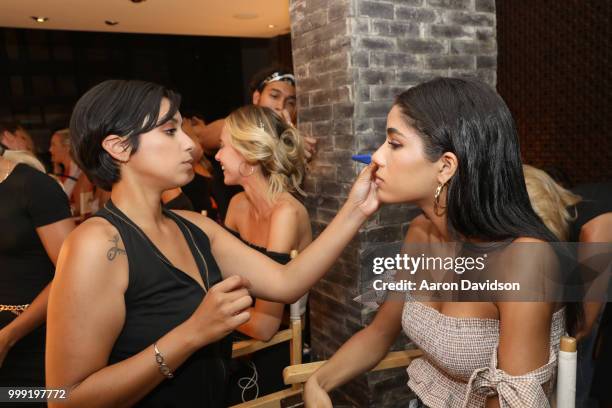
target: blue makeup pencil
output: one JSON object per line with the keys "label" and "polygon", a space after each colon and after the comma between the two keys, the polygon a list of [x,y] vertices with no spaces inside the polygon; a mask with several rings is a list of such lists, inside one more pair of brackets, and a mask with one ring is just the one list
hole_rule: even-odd
{"label": "blue makeup pencil", "polygon": [[358,154],[352,156],[352,160],[362,163],[366,164],[370,164],[371,162],[371,155],[369,154]]}

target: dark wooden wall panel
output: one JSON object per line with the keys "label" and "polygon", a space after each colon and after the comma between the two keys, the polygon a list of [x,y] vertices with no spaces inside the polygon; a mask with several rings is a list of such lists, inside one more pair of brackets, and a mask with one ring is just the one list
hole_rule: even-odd
{"label": "dark wooden wall panel", "polygon": [[573,183],[612,180],[612,20],[612,2],[605,0],[567,1],[545,0],[497,0],[498,90],[507,102],[516,119],[521,140],[523,157],[526,162],[544,168],[555,167],[564,171]]}
{"label": "dark wooden wall panel", "polygon": [[[268,65],[292,60],[288,36],[268,40],[214,37],[144,35],[0,28],[0,121],[15,120],[22,122],[35,139],[39,153],[46,152],[50,135],[55,129],[67,127],[72,108],[78,97],[93,85],[110,78],[139,79],[158,82],[178,90],[183,95],[183,108],[200,112],[209,120],[220,118],[242,104],[246,96],[244,72],[253,72]],[[243,60],[242,51],[247,46],[260,56],[254,60]]]}

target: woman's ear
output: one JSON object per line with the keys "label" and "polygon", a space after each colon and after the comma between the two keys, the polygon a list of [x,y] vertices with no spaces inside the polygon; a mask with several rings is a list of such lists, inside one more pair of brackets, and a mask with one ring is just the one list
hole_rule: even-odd
{"label": "woman's ear", "polygon": [[453,177],[456,172],[458,165],[458,160],[455,154],[451,152],[445,152],[438,160],[440,167],[439,169],[438,180],[439,183],[444,185]]}
{"label": "woman's ear", "polygon": [[131,151],[131,147],[127,146],[124,142],[126,140],[122,137],[117,135],[108,135],[102,142],[102,146],[110,155],[114,159],[122,163],[126,163],[129,159]]}

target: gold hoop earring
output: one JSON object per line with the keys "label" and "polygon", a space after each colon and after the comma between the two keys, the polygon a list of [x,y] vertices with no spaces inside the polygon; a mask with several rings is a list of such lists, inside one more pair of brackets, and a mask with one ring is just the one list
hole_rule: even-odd
{"label": "gold hoop earring", "polygon": [[[441,216],[445,214],[446,206],[442,207],[440,204],[440,196],[446,184],[442,184],[440,183],[437,187],[434,194],[434,214],[438,216]],[[439,211],[442,210],[441,212]]]}
{"label": "gold hoop earring", "polygon": [[255,168],[254,166],[250,165],[250,171],[248,174],[244,174],[247,172],[243,172],[243,165],[247,165],[247,163],[246,162],[242,162],[239,166],[239,174],[243,177],[249,177],[254,174]]}

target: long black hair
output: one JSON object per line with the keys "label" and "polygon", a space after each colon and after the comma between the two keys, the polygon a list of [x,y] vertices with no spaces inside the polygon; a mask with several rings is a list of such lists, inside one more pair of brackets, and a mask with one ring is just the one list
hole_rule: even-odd
{"label": "long black hair", "polygon": [[437,161],[445,151],[454,153],[459,161],[456,173],[448,182],[447,205],[447,218],[451,227],[465,237],[491,241],[500,241],[524,236],[550,241],[557,240],[532,209],[524,180],[517,133],[513,118],[501,97],[487,85],[476,80],[461,78],[436,78],[405,91],[397,97],[395,103],[401,110],[409,124],[418,131],[424,143],[426,157],[432,161]]}
{"label": "long black hair", "polygon": [[[527,191],[522,166],[517,130],[511,114],[503,99],[489,86],[474,79],[462,78],[436,78],[405,91],[396,98],[395,105],[399,107],[409,125],[417,130],[424,143],[426,157],[432,162],[438,160],[446,151],[455,154],[458,160],[458,166],[455,174],[448,182],[446,210],[450,230],[466,238],[491,242],[510,241],[519,237],[530,237],[549,242],[558,241],[557,237],[548,229],[532,208]],[[580,319],[580,312],[576,304],[567,304],[566,319],[569,331],[573,332]]]}

